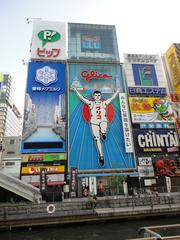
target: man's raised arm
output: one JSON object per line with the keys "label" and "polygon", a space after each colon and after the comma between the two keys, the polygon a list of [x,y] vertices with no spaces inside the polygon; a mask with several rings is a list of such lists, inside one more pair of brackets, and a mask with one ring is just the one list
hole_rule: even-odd
{"label": "man's raised arm", "polygon": [[72,87],[71,86],[71,90],[73,90],[76,94],[84,103],[89,104],[90,104],[91,101],[90,101],[83,96],[77,89],[78,88]]}
{"label": "man's raised arm", "polygon": [[119,87],[116,91],[109,99],[105,100],[106,105],[107,104],[110,104],[117,96],[120,92],[120,91]]}

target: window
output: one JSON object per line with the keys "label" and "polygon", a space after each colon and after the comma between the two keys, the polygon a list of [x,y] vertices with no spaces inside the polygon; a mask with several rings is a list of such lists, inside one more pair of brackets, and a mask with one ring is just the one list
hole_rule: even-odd
{"label": "window", "polygon": [[11,151],[7,152],[7,154],[15,154],[15,152],[14,151]]}
{"label": "window", "polygon": [[5,165],[8,166],[14,166],[15,164],[15,162],[6,162]]}
{"label": "window", "polygon": [[14,144],[15,142],[15,140],[14,139],[10,139],[10,144]]}

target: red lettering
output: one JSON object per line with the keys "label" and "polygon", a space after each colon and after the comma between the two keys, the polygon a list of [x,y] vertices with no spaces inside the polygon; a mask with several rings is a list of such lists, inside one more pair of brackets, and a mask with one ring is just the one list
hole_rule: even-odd
{"label": "red lettering", "polygon": [[97,119],[101,119],[101,107],[100,106],[96,106],[96,117]]}
{"label": "red lettering", "polygon": [[110,75],[98,73],[97,71],[93,70],[89,72],[87,70],[83,70],[81,73],[81,77],[85,79],[86,81],[90,81],[92,79],[101,79],[108,78],[112,78],[112,76]]}

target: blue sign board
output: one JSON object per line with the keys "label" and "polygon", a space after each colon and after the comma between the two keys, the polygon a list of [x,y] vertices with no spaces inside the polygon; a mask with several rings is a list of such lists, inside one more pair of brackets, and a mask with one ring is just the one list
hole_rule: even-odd
{"label": "blue sign board", "polygon": [[65,82],[65,64],[57,63],[33,62],[29,64],[28,72],[27,85],[25,99],[24,116],[21,153],[34,153],[59,152],[65,152],[66,150],[65,127],[66,123],[66,109],[65,93],[66,89]]}
{"label": "blue sign board", "polygon": [[157,78],[154,64],[132,64],[133,73],[134,77],[135,85],[138,86],[158,86],[158,82]]}
{"label": "blue sign board", "polygon": [[152,96],[163,97],[167,96],[167,93],[166,88],[149,87],[148,87],[128,87],[128,92],[130,96]]}

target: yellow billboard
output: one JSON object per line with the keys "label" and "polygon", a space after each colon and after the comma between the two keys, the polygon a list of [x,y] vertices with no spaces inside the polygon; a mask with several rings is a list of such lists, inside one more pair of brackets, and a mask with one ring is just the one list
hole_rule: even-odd
{"label": "yellow billboard", "polygon": [[166,97],[165,98],[151,97],[129,97],[129,104],[133,123],[146,122],[174,122],[173,110],[172,109],[170,101],[170,98]]}
{"label": "yellow billboard", "polygon": [[21,174],[22,175],[29,175],[40,174],[40,170],[41,168],[45,168],[47,169],[47,173],[49,174],[58,173],[64,173],[65,169],[65,166],[63,165],[59,166],[36,166],[26,167],[22,167]]}
{"label": "yellow billboard", "polygon": [[167,51],[165,55],[165,57],[168,69],[170,76],[171,81],[172,83],[173,91],[180,91],[180,60],[177,54],[176,49],[176,44],[173,44]]}

